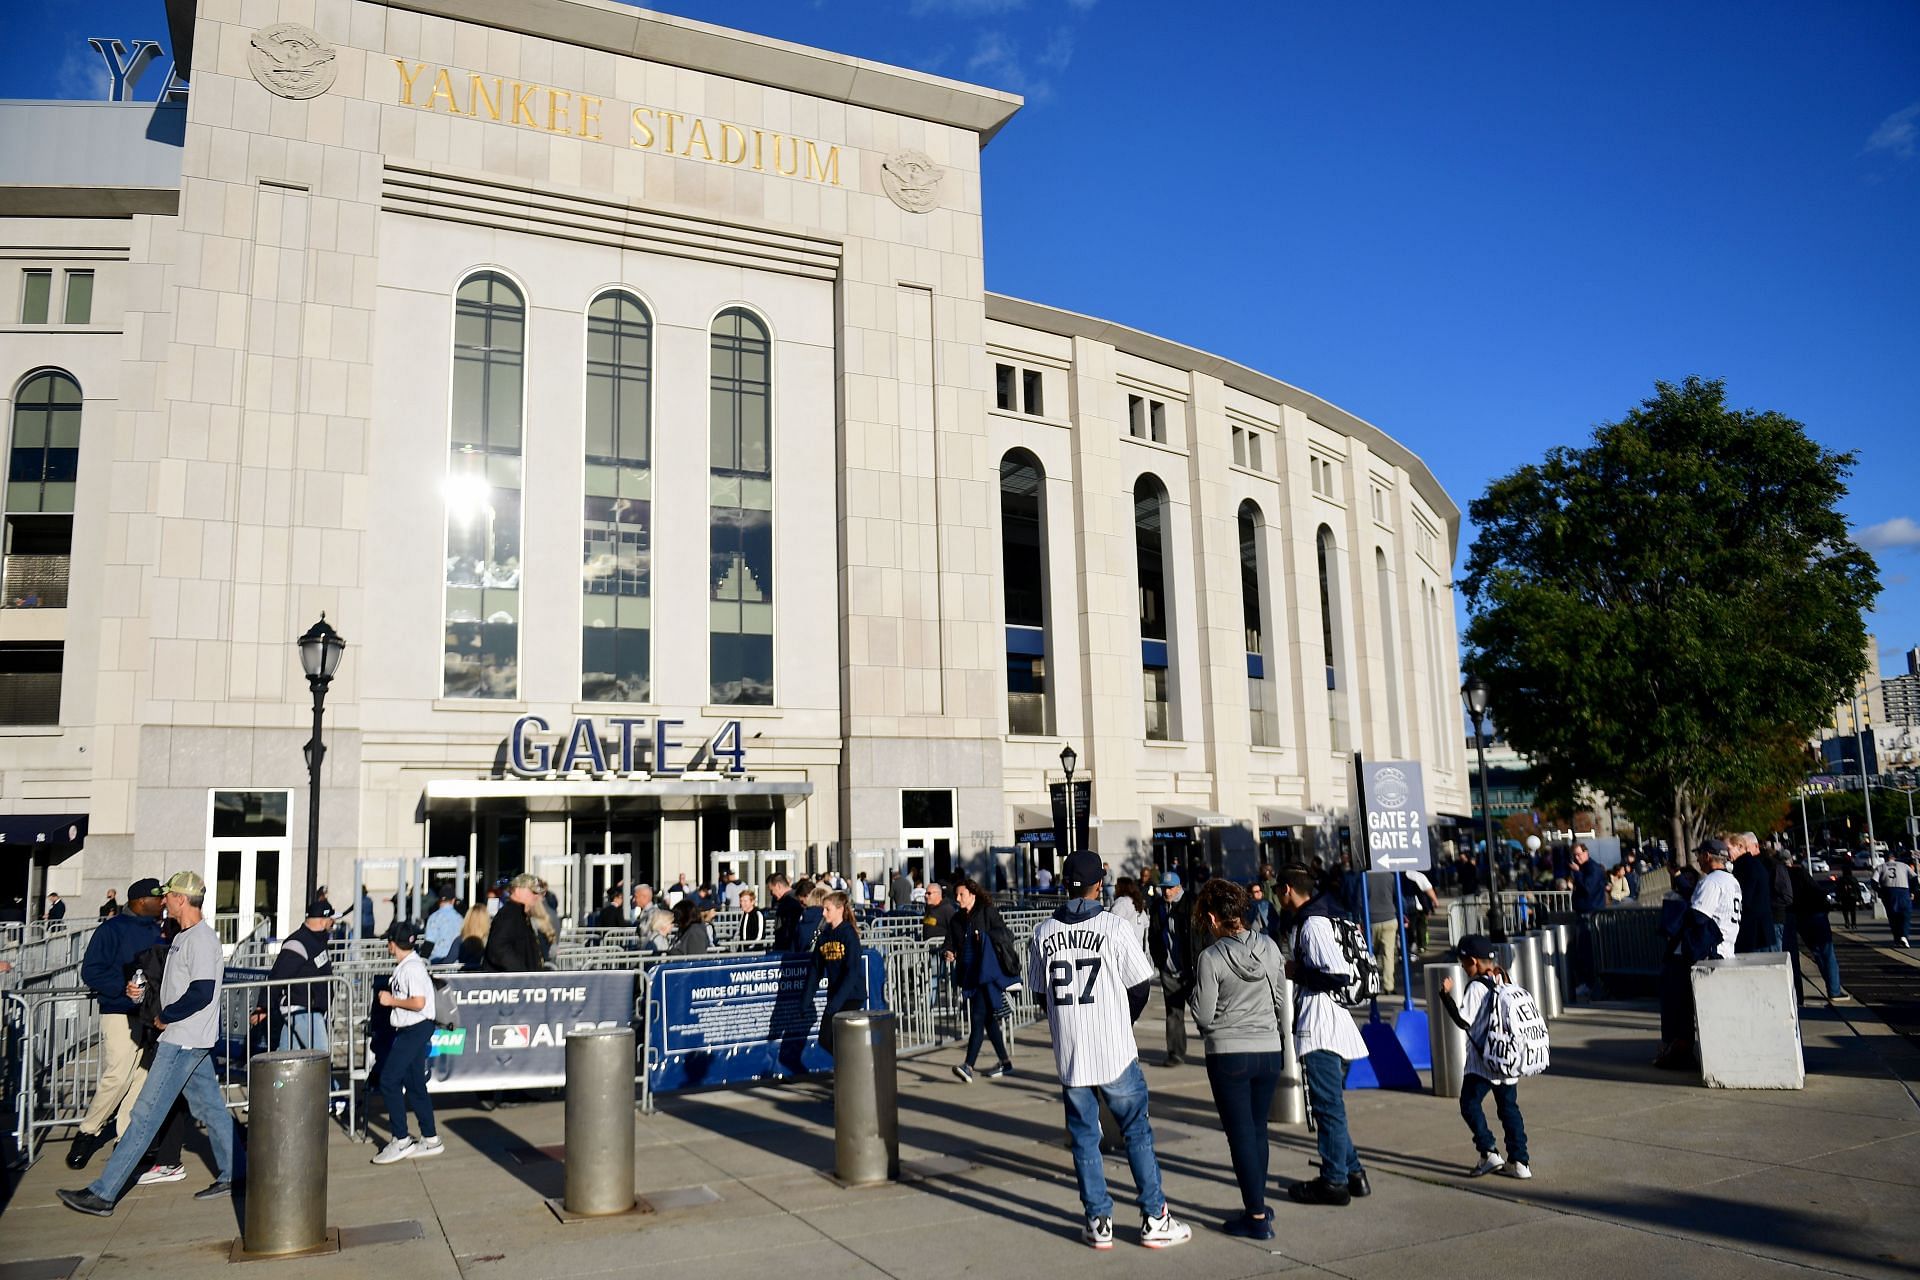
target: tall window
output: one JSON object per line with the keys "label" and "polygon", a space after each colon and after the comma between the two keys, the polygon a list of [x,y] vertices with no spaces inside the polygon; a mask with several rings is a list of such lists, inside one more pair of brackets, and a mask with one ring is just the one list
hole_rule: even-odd
{"label": "tall window", "polygon": [[1399,612],[1393,577],[1385,550],[1376,546],[1376,572],[1380,614],[1383,623],[1384,665],[1388,723],[1392,756],[1400,758],[1406,749],[1398,635]]}
{"label": "tall window", "polygon": [[1339,657],[1339,642],[1343,619],[1339,612],[1341,602],[1337,577],[1337,548],[1330,528],[1323,524],[1317,532],[1316,547],[1326,685],[1328,692],[1330,744],[1333,751],[1348,751],[1344,710],[1346,695]]}
{"label": "tall window", "polygon": [[589,701],[644,702],[650,698],[650,556],[651,552],[650,395],[651,336],[649,315],[636,298],[614,291],[595,299],[588,312],[586,384],[584,532],[582,590],[582,698]]}
{"label": "tall window", "polygon": [[4,587],[0,587],[0,603],[9,608],[58,608],[66,606],[83,396],[78,383],[63,370],[43,370],[27,376],[15,395],[5,505]]}
{"label": "tall window", "polygon": [[769,334],[760,322],[745,310],[728,309],[715,321],[710,343],[711,527],[710,558],[710,699],[716,704],[773,704],[772,502]]}
{"label": "tall window", "polygon": [[1164,531],[1166,520],[1166,491],[1155,477],[1143,474],[1134,487],[1137,571],[1146,737],[1151,740],[1169,740],[1172,736],[1169,688],[1169,627],[1164,575]]}
{"label": "tall window", "polygon": [[1038,461],[1025,450],[1013,450],[1001,460],[1000,478],[1004,609],[1006,617],[1006,650],[1009,730],[1014,734],[1043,735],[1049,732],[1046,673],[1044,475]]}
{"label": "tall window", "polygon": [[1260,575],[1259,536],[1264,524],[1258,506],[1250,500],[1241,504],[1238,515],[1243,626],[1250,724],[1250,742],[1256,746],[1277,746],[1277,714],[1272,681],[1267,677]]}
{"label": "tall window", "polygon": [[447,510],[446,609],[443,685],[446,697],[507,698],[518,697],[519,621],[525,301],[516,286],[498,273],[482,272],[463,282],[456,296],[453,362],[451,449],[445,492]]}

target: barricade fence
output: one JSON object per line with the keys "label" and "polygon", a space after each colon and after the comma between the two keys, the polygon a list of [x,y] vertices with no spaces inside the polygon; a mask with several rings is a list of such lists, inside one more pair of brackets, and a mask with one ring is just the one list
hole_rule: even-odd
{"label": "barricade fence", "polygon": [[[212,1062],[229,1108],[244,1110],[249,1066],[254,1054],[278,1047],[327,1047],[333,1060],[330,1104],[351,1133],[357,1131],[356,1084],[366,1078],[365,1010],[355,1003],[352,982],[335,977],[287,981],[243,980],[223,983]],[[103,1015],[91,989],[71,987],[10,992],[5,995],[5,1019],[16,1026],[7,1080],[12,1094],[15,1148],[23,1162],[32,1163],[49,1131],[77,1127],[91,1106],[106,1065],[101,1026]]]}

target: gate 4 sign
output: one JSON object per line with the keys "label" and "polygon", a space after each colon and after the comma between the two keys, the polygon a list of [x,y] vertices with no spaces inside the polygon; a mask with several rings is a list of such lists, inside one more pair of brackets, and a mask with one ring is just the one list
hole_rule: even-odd
{"label": "gate 4 sign", "polygon": [[1425,809],[1423,769],[1417,761],[1364,761],[1360,771],[1365,804],[1365,823],[1371,871],[1382,872],[1424,871],[1431,869],[1431,851],[1426,826],[1429,816]]}

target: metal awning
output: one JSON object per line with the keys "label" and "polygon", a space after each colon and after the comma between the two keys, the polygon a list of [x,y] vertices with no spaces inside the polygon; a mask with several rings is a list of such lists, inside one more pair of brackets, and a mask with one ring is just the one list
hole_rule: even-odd
{"label": "metal awning", "polygon": [[1013,819],[1013,831],[1033,830],[1053,830],[1053,815],[1050,807],[1015,803],[1010,806]]}
{"label": "metal awning", "polygon": [[1155,828],[1205,828],[1231,826],[1237,821],[1228,815],[1178,805],[1155,805],[1153,811]]}
{"label": "metal awning", "polygon": [[63,860],[82,848],[88,828],[88,816],[84,814],[14,814],[0,815],[0,853],[23,852],[55,862]]}
{"label": "metal awning", "polygon": [[1321,827],[1325,822],[1324,815],[1310,811],[1283,805],[1262,805],[1258,810],[1261,828],[1286,827]]}
{"label": "metal awning", "polygon": [[815,792],[810,780],[776,781],[734,779],[713,775],[666,778],[443,779],[427,782],[423,797],[427,813],[464,813],[475,807],[511,807],[534,813],[598,815],[613,806],[644,811],[693,812],[720,807],[731,811],[764,812],[796,807]]}

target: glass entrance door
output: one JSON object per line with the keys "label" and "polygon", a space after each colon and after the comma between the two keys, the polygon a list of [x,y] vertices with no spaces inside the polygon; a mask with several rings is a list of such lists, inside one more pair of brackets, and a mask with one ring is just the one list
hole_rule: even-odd
{"label": "glass entrance door", "polygon": [[929,878],[946,882],[953,878],[957,833],[954,822],[954,792],[950,790],[904,790],[902,794],[902,846],[909,851],[905,859],[908,871],[924,884]]}
{"label": "glass entrance door", "polygon": [[290,791],[210,791],[208,833],[204,875],[210,899],[206,914],[225,947],[230,947],[254,931],[256,916],[266,916],[268,933],[281,938],[293,929],[297,911],[292,899],[291,842],[288,825]]}

